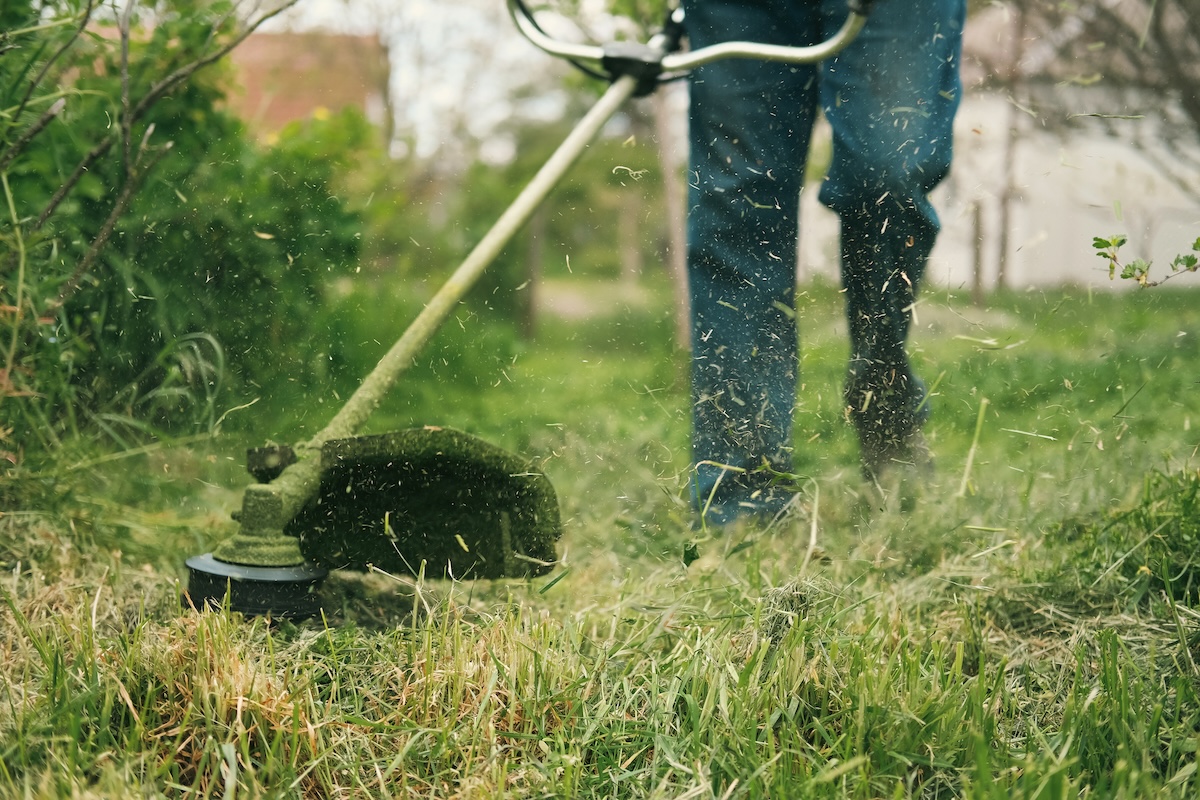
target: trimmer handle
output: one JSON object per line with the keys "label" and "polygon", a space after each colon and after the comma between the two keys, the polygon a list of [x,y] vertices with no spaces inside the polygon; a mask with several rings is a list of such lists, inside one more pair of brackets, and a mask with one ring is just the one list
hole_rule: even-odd
{"label": "trimmer handle", "polygon": [[[649,75],[654,78],[664,73],[681,73],[709,63],[729,58],[748,58],[796,64],[812,64],[823,60],[843,50],[860,33],[875,0],[848,0],[849,14],[841,29],[826,41],[811,46],[791,47],[744,41],[727,41],[684,53],[671,52],[671,37],[659,34],[645,45],[633,45],[639,51],[634,59],[629,58],[630,44],[622,43],[605,46],[583,45],[560,41],[547,35],[535,21],[524,0],[507,0],[509,12],[518,30],[536,46],[549,54],[591,67],[612,77],[633,73],[644,83]],[[678,26],[682,21],[682,8],[676,8],[671,12],[670,23]],[[613,62],[622,65],[623,71],[613,72]],[[620,55],[614,58],[613,49],[620,49]]]}

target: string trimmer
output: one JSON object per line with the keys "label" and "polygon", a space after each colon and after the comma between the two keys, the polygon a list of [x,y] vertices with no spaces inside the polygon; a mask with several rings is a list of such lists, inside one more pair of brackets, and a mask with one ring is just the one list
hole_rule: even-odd
{"label": "string trimmer", "polygon": [[554,565],[561,526],[555,491],[542,471],[529,461],[458,430],[429,427],[373,436],[355,435],[375,408],[456,306],[624,102],[632,96],[651,92],[660,82],[721,58],[753,58],[791,63],[813,63],[836,53],[854,38],[864,25],[871,0],[850,0],[850,13],[840,31],[825,42],[807,47],[785,47],[748,42],[728,42],[689,52],[676,52],[682,37],[682,10],[672,10],[662,31],[645,44],[621,42],[600,46],[568,43],[548,37],[522,0],[506,0],[516,27],[537,47],[612,82],[609,87],[322,431],[294,447],[266,447],[248,453],[248,469],[257,482],[244,489],[237,533],[210,553],[188,559],[190,601],[198,607],[225,604],[237,612],[304,617],[319,609],[316,590],[331,568],[367,568],[458,578],[519,577],[543,573]]}

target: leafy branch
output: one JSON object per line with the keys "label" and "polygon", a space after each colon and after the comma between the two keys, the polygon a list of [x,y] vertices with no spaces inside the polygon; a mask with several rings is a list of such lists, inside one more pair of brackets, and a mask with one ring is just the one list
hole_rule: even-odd
{"label": "leafy branch", "polygon": [[[137,122],[169,92],[190,78],[195,72],[222,59],[266,22],[294,5],[299,0],[284,0],[277,5],[252,16],[235,35],[221,45],[174,70],[150,86],[143,96],[134,101],[130,96],[130,76],[129,47],[131,18],[137,3],[132,1],[118,20],[120,43],[121,118],[119,125],[100,141],[81,159],[72,172],[62,183],[30,227],[30,233],[39,231],[53,215],[85,174],[118,143],[122,145],[126,183],[138,178],[130,172],[136,161],[132,152],[132,125]],[[0,154],[5,166],[64,109],[65,101],[60,100]],[[77,41],[79,33],[91,19],[95,2],[89,2],[74,33],[32,80],[17,111],[23,110],[34,91],[47,77],[50,65]],[[73,291],[78,282],[74,280],[53,305],[59,306]],[[125,211],[119,196],[113,208],[118,217]],[[103,247],[106,237],[93,241]]]}
{"label": "leafy branch", "polygon": [[[225,0],[180,8],[178,14],[159,14],[161,7],[146,0],[134,0],[111,7],[104,28],[117,34],[89,33],[105,3],[98,0],[18,0],[9,29],[0,33],[0,141],[0,345],[0,439],[15,419],[27,430],[48,431],[57,406],[74,427],[77,374],[93,390],[114,398],[127,370],[107,384],[96,377],[110,368],[104,360],[117,351],[132,366],[129,350],[106,349],[100,330],[125,331],[133,315],[126,313],[116,322],[115,305],[106,299],[73,316],[68,304],[85,289],[104,298],[120,297],[132,275],[129,252],[110,253],[113,241],[124,241],[123,250],[139,246],[122,231],[134,209],[156,191],[149,179],[173,151],[181,126],[172,123],[169,99],[185,105],[193,84],[206,97],[196,73],[220,61],[262,25],[294,5],[298,0]],[[101,265],[112,268],[113,275],[91,279]],[[134,268],[138,281],[156,280]],[[31,402],[7,402],[12,398],[30,398]],[[134,295],[136,303],[153,299]]]}
{"label": "leafy branch", "polygon": [[1110,281],[1119,274],[1120,279],[1136,281],[1142,288],[1160,285],[1171,278],[1187,272],[1195,273],[1200,270],[1200,238],[1196,239],[1191,246],[1192,252],[1176,255],[1169,266],[1172,271],[1159,280],[1150,280],[1151,261],[1143,259],[1136,259],[1123,264],[1120,259],[1120,248],[1127,243],[1128,237],[1122,233],[1109,237],[1094,237],[1093,246],[1097,255],[1108,261]]}

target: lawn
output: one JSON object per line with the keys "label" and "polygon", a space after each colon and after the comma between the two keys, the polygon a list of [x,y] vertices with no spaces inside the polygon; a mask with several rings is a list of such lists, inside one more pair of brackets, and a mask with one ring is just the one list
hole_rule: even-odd
{"label": "lawn", "polygon": [[[565,527],[555,570],[535,580],[449,583],[395,575],[334,573],[325,586],[326,618],[295,623],[180,610],[183,560],[228,536],[243,477],[240,452],[264,439],[290,440],[321,427],[347,388],[276,390],[252,408],[232,411],[222,434],[115,453],[66,453],[55,470],[19,476],[24,503],[0,518],[0,797],[775,797],[1197,797],[1196,755],[1200,740],[1200,291],[1168,288],[1112,293],[1051,289],[1001,295],[976,309],[965,292],[929,287],[918,307],[913,357],[935,393],[929,435],[938,474],[910,510],[872,496],[860,479],[839,393],[846,347],[837,288],[813,283],[798,298],[804,353],[792,513],[769,527],[697,530],[682,495],[688,469],[686,363],[672,348],[665,287],[650,278],[640,294],[590,286],[591,314],[543,317],[536,342],[520,342],[504,327],[463,309],[369,425],[372,432],[423,424],[454,425],[537,459],[557,488]],[[405,322],[350,316],[348,340],[362,342],[368,364]]]}

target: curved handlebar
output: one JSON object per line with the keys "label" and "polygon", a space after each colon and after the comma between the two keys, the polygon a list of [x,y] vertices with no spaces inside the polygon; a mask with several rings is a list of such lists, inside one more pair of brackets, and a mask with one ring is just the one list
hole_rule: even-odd
{"label": "curved handlebar", "polygon": [[[841,29],[828,40],[811,46],[791,47],[744,41],[729,41],[682,53],[662,53],[663,37],[657,35],[646,47],[660,51],[656,54],[659,67],[664,72],[682,72],[713,62],[729,58],[750,58],[795,64],[815,63],[831,56],[845,48],[861,31],[874,0],[849,0],[850,13]],[[519,31],[537,47],[551,55],[573,61],[596,65],[603,65],[610,55],[605,47],[564,42],[550,37],[535,24],[522,7],[522,0],[506,0],[510,14]],[[673,22],[682,22],[682,9],[673,10]]]}

